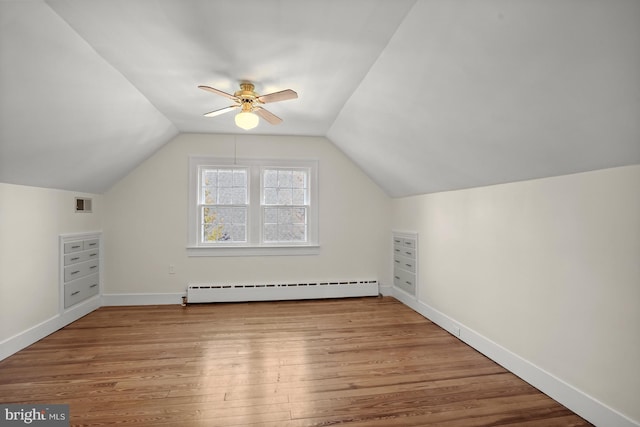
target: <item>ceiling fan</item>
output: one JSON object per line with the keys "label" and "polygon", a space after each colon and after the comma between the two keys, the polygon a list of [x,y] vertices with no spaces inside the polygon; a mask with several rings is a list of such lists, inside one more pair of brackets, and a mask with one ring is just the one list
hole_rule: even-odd
{"label": "ceiling fan", "polygon": [[236,125],[246,130],[256,127],[259,121],[258,115],[272,125],[280,124],[283,120],[260,106],[263,104],[298,98],[297,93],[291,89],[287,89],[269,94],[265,95],[260,95],[254,92],[254,84],[247,82],[242,82],[240,85],[240,90],[235,92],[233,95],[212,87],[204,85],[198,86],[199,88],[209,92],[223,96],[234,101],[234,105],[209,112],[204,114],[205,117],[213,117],[238,109],[242,110],[235,117]]}

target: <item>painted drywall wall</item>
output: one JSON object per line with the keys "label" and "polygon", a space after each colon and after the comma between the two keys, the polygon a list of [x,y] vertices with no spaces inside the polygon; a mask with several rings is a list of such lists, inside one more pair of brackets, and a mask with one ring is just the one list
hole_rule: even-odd
{"label": "painted drywall wall", "polygon": [[[104,293],[109,294],[166,294],[184,292],[189,282],[240,283],[261,283],[277,281],[359,279],[377,279],[390,276],[386,250],[390,216],[390,198],[324,137],[227,136],[223,135],[181,134],[105,193],[105,258]],[[320,254],[301,256],[204,257],[187,257],[188,159],[190,155],[232,158],[273,159],[317,159],[319,163],[319,216]],[[169,265],[175,266],[175,274],[169,274]]]}
{"label": "painted drywall wall", "polygon": [[394,229],[419,231],[420,235],[419,269],[419,300],[487,338],[623,415],[640,423],[640,371],[637,364],[640,359],[640,165],[565,176],[397,199],[392,202],[392,225]]}
{"label": "painted drywall wall", "polygon": [[[102,195],[100,195],[0,183],[0,342],[7,340],[56,316],[59,309],[59,234],[95,231],[101,230]],[[92,213],[75,213],[75,197],[92,197]]]}

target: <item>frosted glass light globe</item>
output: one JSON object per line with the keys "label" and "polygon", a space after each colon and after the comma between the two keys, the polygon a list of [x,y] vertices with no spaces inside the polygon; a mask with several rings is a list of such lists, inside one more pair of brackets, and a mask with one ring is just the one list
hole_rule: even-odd
{"label": "frosted glass light globe", "polygon": [[249,112],[239,112],[235,117],[235,122],[237,126],[245,130],[249,130],[254,128],[258,125],[259,121],[259,117],[253,113]]}

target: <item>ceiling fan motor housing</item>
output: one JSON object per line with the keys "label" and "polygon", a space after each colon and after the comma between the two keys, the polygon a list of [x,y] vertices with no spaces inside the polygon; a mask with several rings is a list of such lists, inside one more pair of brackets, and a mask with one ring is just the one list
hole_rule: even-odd
{"label": "ceiling fan motor housing", "polygon": [[241,90],[234,92],[234,96],[241,99],[243,101],[250,101],[252,102],[257,99],[258,95],[254,91],[254,85],[250,83],[240,83]]}

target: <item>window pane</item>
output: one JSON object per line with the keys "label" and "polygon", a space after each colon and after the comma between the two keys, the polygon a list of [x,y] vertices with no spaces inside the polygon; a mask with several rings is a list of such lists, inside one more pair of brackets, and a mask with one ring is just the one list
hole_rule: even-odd
{"label": "window pane", "polygon": [[274,188],[277,187],[278,179],[278,174],[277,170],[264,170],[264,182],[263,184],[265,188],[268,187]]}
{"label": "window pane", "polygon": [[281,188],[291,188],[292,186],[292,171],[290,170],[279,170],[278,173],[278,187]]}
{"label": "window pane", "polygon": [[283,242],[287,242],[292,240],[292,227],[293,226],[289,225],[278,224],[278,241]]}
{"label": "window pane", "polygon": [[278,211],[278,224],[290,224],[292,219],[291,210],[290,208],[279,208]]}
{"label": "window pane", "polygon": [[278,203],[278,197],[277,190],[274,188],[265,188],[264,191],[264,204],[270,205],[274,205]]}
{"label": "window pane", "polygon": [[277,224],[266,224],[264,227],[264,235],[263,237],[264,241],[269,242],[273,242],[277,241],[277,232],[278,228]]}
{"label": "window pane", "polygon": [[226,241],[230,239],[230,236],[226,233],[222,224],[207,224],[203,226],[203,234],[202,238],[203,242],[213,242]]}
{"label": "window pane", "polygon": [[232,189],[232,204],[246,204],[246,188],[240,188],[236,187]]}
{"label": "window pane", "polygon": [[247,185],[247,171],[245,170],[239,170],[237,169],[233,171],[233,186],[236,187],[246,187]]}
{"label": "window pane", "polygon": [[202,241],[208,243],[229,241],[234,242],[246,242],[246,208],[228,207],[202,207],[202,214],[203,222],[201,225],[202,233],[201,237]]}
{"label": "window pane", "polygon": [[220,188],[219,189],[218,200],[218,204],[233,204],[233,188],[222,187]]}
{"label": "window pane", "polygon": [[202,176],[202,184],[205,186],[216,186],[217,184],[217,169],[207,169],[203,171]]}
{"label": "window pane", "polygon": [[231,228],[231,240],[235,242],[242,242],[246,241],[246,226],[242,225],[237,225],[233,224]]}
{"label": "window pane", "polygon": [[277,204],[282,205],[291,205],[293,201],[293,197],[292,190],[290,189],[284,189],[280,188],[282,189],[278,189]]}
{"label": "window pane", "polygon": [[213,168],[202,169],[201,176],[201,182],[202,186],[200,196],[200,204],[247,204],[248,196],[248,170],[244,168]]}
{"label": "window pane", "polygon": [[267,169],[263,171],[263,204],[272,205],[306,205],[309,203],[308,188],[308,170],[292,169]]}
{"label": "window pane", "polygon": [[306,190],[304,189],[295,189],[295,187],[292,191],[292,204],[295,205],[303,205],[307,204],[306,201]]}
{"label": "window pane", "polygon": [[[277,242],[303,242],[307,241],[307,236],[306,234],[307,226],[305,225],[277,224]],[[275,234],[274,231],[275,225],[269,225],[268,230],[268,235],[270,238]]]}
{"label": "window pane", "polygon": [[213,186],[206,186],[202,188],[201,201],[202,204],[212,204],[216,203],[216,201],[217,187]]}
{"label": "window pane", "polygon": [[292,173],[292,187],[295,188],[307,188],[307,173],[306,171],[294,170]]}
{"label": "window pane", "polygon": [[220,169],[218,172],[218,185],[221,187],[232,187],[233,185],[233,170],[225,169]]}
{"label": "window pane", "polygon": [[267,207],[263,209],[263,237],[266,242],[307,242],[307,208],[303,207]]}
{"label": "window pane", "polygon": [[277,223],[278,208],[265,208],[264,211],[264,223],[267,224],[273,224]]}
{"label": "window pane", "polygon": [[291,240],[293,241],[300,242],[305,242],[307,239],[306,233],[307,227],[306,225],[297,224],[293,224],[295,225],[292,225]]}
{"label": "window pane", "polygon": [[233,211],[233,215],[232,220],[234,224],[246,224],[246,208],[234,208]]}
{"label": "window pane", "polygon": [[293,208],[292,211],[292,218],[291,220],[292,224],[306,224],[307,222],[307,215],[306,217],[307,209],[305,208]]}

